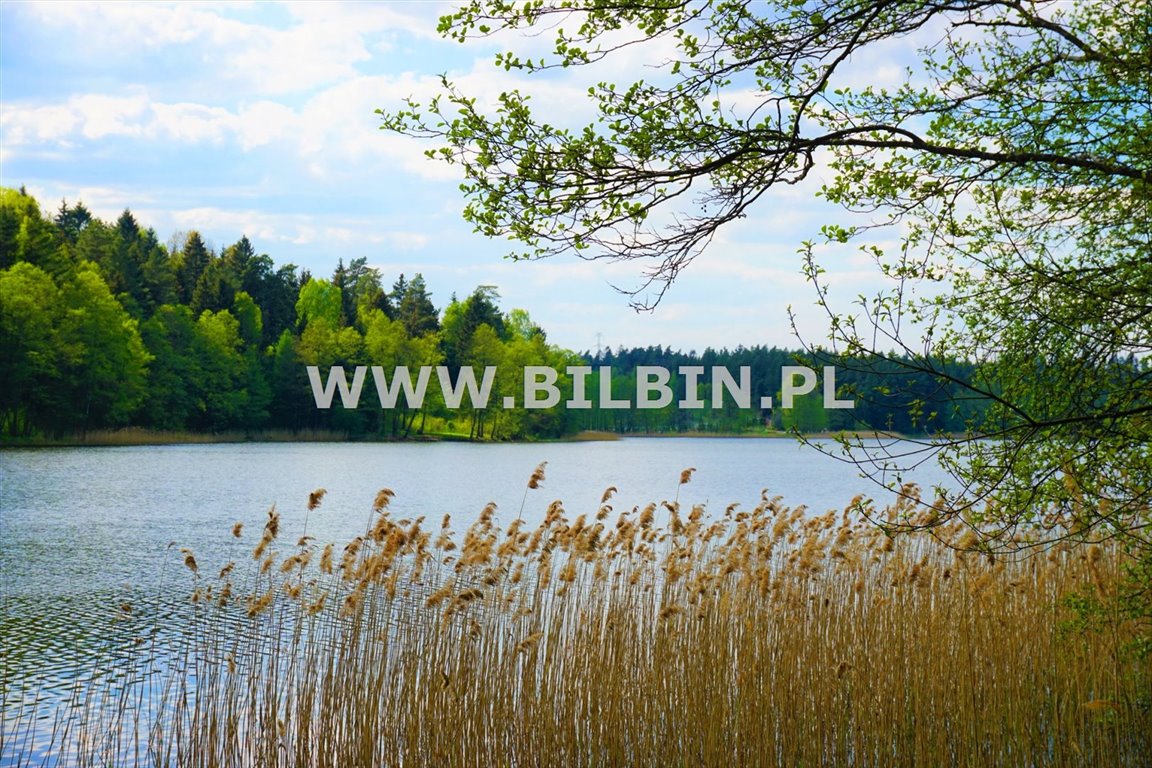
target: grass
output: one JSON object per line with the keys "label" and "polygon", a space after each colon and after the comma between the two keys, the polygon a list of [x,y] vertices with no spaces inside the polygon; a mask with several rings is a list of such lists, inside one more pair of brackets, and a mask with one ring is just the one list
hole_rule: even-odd
{"label": "grass", "polygon": [[58,436],[39,435],[28,438],[5,436],[0,440],[0,445],[11,447],[120,446],[259,442],[346,442],[349,438],[342,432],[322,430],[258,430],[249,432],[239,431],[208,433],[156,430],[134,427],[120,429],[98,430]]}
{"label": "grass", "polygon": [[561,439],[573,442],[617,441],[621,439],[621,435],[618,433],[599,430],[583,430],[575,434]]}
{"label": "grass", "polygon": [[[1018,562],[963,552],[930,538],[889,538],[861,517],[861,500],[819,517],[766,497],[750,510],[734,505],[715,515],[671,501],[619,513],[608,489],[599,508],[575,515],[553,501],[539,526],[498,525],[492,504],[460,533],[448,516],[430,523],[391,515],[392,492],[384,488],[367,514],[364,534],[342,545],[316,543],[303,531],[284,532],[274,509],[260,525],[233,529],[245,557],[214,575],[203,573],[190,549],[179,553],[191,579],[193,620],[172,644],[169,662],[143,693],[89,691],[82,712],[53,729],[54,753],[68,764],[195,766],[996,766],[1143,765],[1152,751],[1149,664],[1124,652],[1131,629],[1118,619],[1104,631],[1072,632],[1066,594],[1115,590],[1122,557],[1107,545],[1061,547]],[[897,519],[916,510],[900,505],[870,514]],[[322,490],[308,500],[309,515],[322,514]],[[528,483],[535,489],[543,482],[543,464]],[[952,527],[944,537],[958,542],[966,532]]]}

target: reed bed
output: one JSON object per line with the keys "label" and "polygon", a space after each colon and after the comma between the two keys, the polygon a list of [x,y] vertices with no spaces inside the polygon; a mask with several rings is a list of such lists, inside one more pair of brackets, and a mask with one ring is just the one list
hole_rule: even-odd
{"label": "reed bed", "polygon": [[[234,528],[246,558],[210,575],[202,572],[191,550],[180,552],[193,581],[194,620],[143,691],[88,696],[83,716],[56,727],[51,736],[59,764],[194,766],[1104,766],[1144,766],[1152,752],[1149,663],[1124,652],[1130,631],[1118,618],[1102,631],[1070,630],[1065,596],[1115,590],[1123,556],[1107,545],[1058,548],[1014,561],[958,550],[966,530],[944,529],[943,539],[887,536],[861,514],[897,520],[916,513],[910,504],[874,511],[858,498],[844,510],[817,516],[764,495],[754,507],[710,511],[672,501],[619,512],[608,489],[599,508],[571,514],[556,500],[533,529],[517,518],[500,524],[492,504],[460,533],[452,520],[406,519],[392,512],[393,493],[382,489],[367,516],[364,534],[341,545],[315,543],[304,531],[284,532],[275,509],[259,525]],[[322,490],[309,498],[309,511],[321,507]],[[528,485],[541,486],[543,464]]]}
{"label": "reed bed", "polygon": [[348,442],[348,434],[339,431],[306,429],[294,431],[285,429],[275,429],[251,431],[230,431],[210,433],[148,429],[139,427],[125,427],[117,429],[105,429],[59,435],[39,435],[27,438],[5,437],[2,444],[11,446],[30,447],[91,446],[119,446],[232,443],[252,442]]}

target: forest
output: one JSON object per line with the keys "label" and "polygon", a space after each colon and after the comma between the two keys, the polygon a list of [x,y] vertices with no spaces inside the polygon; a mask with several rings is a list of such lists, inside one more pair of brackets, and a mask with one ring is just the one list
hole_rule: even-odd
{"label": "forest", "polygon": [[[589,430],[628,434],[875,430],[912,434],[965,432],[978,423],[987,399],[964,395],[975,367],[962,361],[937,361],[933,371],[918,371],[899,359],[844,357],[821,351],[760,346],[681,351],[659,346],[575,352],[553,345],[524,308],[502,309],[497,286],[479,285],[463,299],[454,294],[438,308],[422,275],[398,275],[390,284],[366,256],[340,262],[326,278],[258,252],[246,235],[216,252],[196,230],[174,234],[164,243],[126,209],[115,222],[101,221],[80,202],[47,213],[25,189],[0,189],[0,433],[5,441],[87,436],[91,431],[135,427],[158,432],[203,434],[322,433],[353,439],[399,439],[435,436],[493,440],[557,438]],[[636,392],[636,366],[750,368],[753,393],[778,398],[782,366],[836,366],[839,393],[856,401],[852,410],[825,410],[818,391],[798,398],[793,409],[744,409],[727,399],[721,408],[681,409],[674,403],[662,409],[602,409],[593,391],[591,409],[447,408],[434,387],[420,409],[317,409],[306,372],[306,366],[446,367],[454,375],[463,366],[498,368],[491,404],[522,391],[524,366],[548,366],[558,371],[558,387],[572,393],[568,365],[611,366],[614,397]],[[709,385],[702,380],[700,394],[710,406]]]}

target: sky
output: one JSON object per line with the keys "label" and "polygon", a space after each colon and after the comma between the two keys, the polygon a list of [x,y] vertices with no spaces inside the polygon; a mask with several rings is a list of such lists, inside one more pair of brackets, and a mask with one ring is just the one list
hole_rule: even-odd
{"label": "sky", "polygon": [[[550,342],[574,350],[659,345],[686,351],[763,344],[792,348],[825,341],[828,323],[811,284],[805,282],[797,249],[826,223],[847,221],[844,213],[815,198],[822,177],[768,194],[745,220],[725,229],[680,277],[654,312],[637,312],[614,286],[636,286],[642,280],[642,264],[582,260],[571,254],[533,262],[513,262],[504,257],[515,244],[478,235],[463,219],[458,171],[423,157],[427,144],[380,130],[377,109],[396,109],[410,96],[423,100],[434,93],[442,73],[488,104],[502,90],[533,87],[535,110],[546,121],[591,119],[586,72],[567,71],[536,84],[492,66],[497,50],[540,47],[547,39],[455,43],[436,35],[436,22],[450,6],[436,2],[255,2],[115,3],[2,0],[0,4],[0,186],[26,187],[49,213],[77,200],[108,222],[127,208],[164,243],[194,228],[218,251],[247,235],[257,251],[328,277],[339,261],[365,257],[389,285],[400,274],[423,273],[438,307],[480,285],[496,285],[503,309],[523,308],[546,330]],[[834,301],[847,310],[856,295],[881,289],[876,266],[854,249],[821,251]],[[630,49],[609,74],[628,79],[662,55],[656,50]],[[863,63],[855,70],[872,83],[899,76],[904,55]],[[800,340],[789,325],[789,306],[798,316]]]}

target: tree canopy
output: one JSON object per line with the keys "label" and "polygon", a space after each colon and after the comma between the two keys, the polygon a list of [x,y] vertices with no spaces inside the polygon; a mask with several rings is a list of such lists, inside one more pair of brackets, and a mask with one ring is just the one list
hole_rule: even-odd
{"label": "tree canopy", "polygon": [[[382,114],[383,128],[434,141],[427,154],[463,169],[466,219],[485,235],[519,241],[514,259],[573,253],[588,259],[638,260],[645,279],[630,297],[637,308],[652,308],[720,229],[746,216],[775,189],[809,180],[822,182],[818,195],[849,210],[800,246],[804,269],[829,317],[831,352],[930,375],[941,388],[960,385],[947,406],[961,412],[970,398],[991,399],[996,406],[973,414],[961,436],[943,433],[922,446],[952,469],[965,490],[928,499],[929,513],[892,523],[892,527],[933,527],[958,517],[982,533],[981,546],[1016,547],[1070,535],[1085,538],[1119,536],[1148,551],[1152,501],[1152,72],[1152,5],[1142,0],[893,2],[889,0],[829,0],[597,2],[472,2],[441,18],[440,34],[462,41],[512,32],[551,38],[552,50],[540,56],[539,40],[521,36],[520,49],[496,54],[496,67],[546,81],[557,70],[586,67],[593,73],[625,59],[633,76],[588,87],[593,119],[569,126],[562,115],[537,114],[527,93],[510,89],[487,103],[445,77],[438,97]],[[842,250],[856,244],[893,286],[846,309],[833,302],[817,245]],[[888,454],[886,445],[844,446],[884,483],[902,487],[901,471],[925,456]],[[876,83],[871,66],[892,59],[908,66],[892,83]],[[921,423],[935,415],[917,393],[905,399],[908,410]],[[962,383],[949,368],[954,359],[975,363],[976,376]]]}
{"label": "tree canopy", "polygon": [[[68,215],[47,220],[34,199],[14,190],[0,189],[0,222],[7,222],[14,263],[0,271],[0,440],[66,437],[126,426],[202,433],[306,430],[366,439],[401,439],[437,433],[488,439],[533,439],[593,430],[626,433],[764,433],[767,425],[810,431],[852,427],[846,411],[823,412],[817,393],[799,398],[797,414],[738,407],[731,398],[712,408],[713,386],[705,375],[698,392],[709,407],[624,409],[602,401],[599,387],[587,382],[588,407],[525,407],[524,374],[528,368],[550,367],[566,400],[575,390],[568,367],[611,368],[613,399],[634,395],[641,366],[749,368],[751,392],[778,399],[782,367],[795,364],[799,351],[760,347],[680,352],[661,346],[577,354],[547,342],[548,335],[525,309],[504,310],[497,286],[479,285],[462,301],[453,294],[441,313],[422,274],[399,276],[387,294],[380,271],[362,257],[338,261],[331,278],[313,277],[289,264],[278,266],[243,236],[217,253],[194,231],[173,236],[165,246],[125,210],[113,226],[88,214],[79,230]],[[307,366],[380,366],[394,396],[377,409],[365,395],[356,410],[317,408]],[[404,366],[410,374],[443,365],[457,386],[464,367],[498,366],[488,406],[449,408],[436,381],[418,406],[398,396],[396,370]],[[945,412],[919,426],[904,416],[900,400],[860,397],[858,414],[865,424],[909,431],[959,428],[964,422]],[[881,389],[889,372],[851,371],[844,367],[840,382],[864,391]],[[178,287],[190,255],[201,263],[191,302],[181,302]],[[930,377],[918,373],[912,386],[932,405],[946,401],[947,391],[935,391]],[[678,401],[689,395],[685,379],[678,377],[670,384]],[[22,251],[14,245],[19,232],[39,232]],[[957,364],[951,370],[960,381],[972,377],[973,367]],[[215,307],[200,304],[211,273]],[[514,407],[499,407],[510,397]]]}

